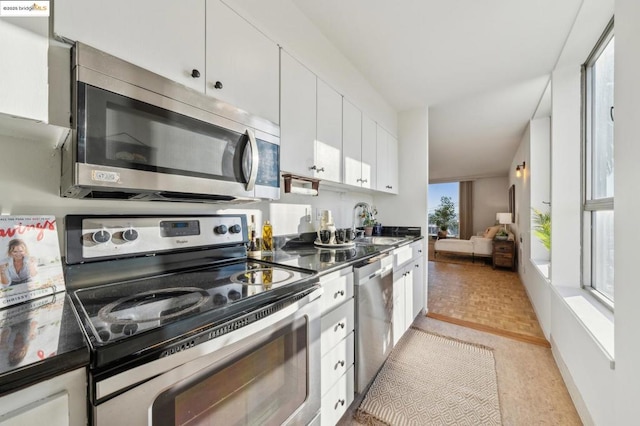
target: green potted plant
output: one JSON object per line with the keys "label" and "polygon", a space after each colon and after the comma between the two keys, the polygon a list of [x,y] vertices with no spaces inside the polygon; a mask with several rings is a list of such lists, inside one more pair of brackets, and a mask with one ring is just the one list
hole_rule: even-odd
{"label": "green potted plant", "polygon": [[455,206],[450,197],[442,195],[440,205],[435,209],[433,213],[429,214],[429,222],[434,224],[439,228],[438,235],[439,238],[446,238],[449,228],[457,222],[457,215],[455,211]]}
{"label": "green potted plant", "polygon": [[533,217],[532,217],[534,225],[533,230],[535,235],[542,243],[547,250],[550,251],[551,243],[551,221],[550,212],[542,212],[534,208],[532,208],[533,213]]}
{"label": "green potted plant", "polygon": [[507,240],[508,238],[508,233],[506,229],[502,228],[496,234],[494,238],[498,240]]}
{"label": "green potted plant", "polygon": [[372,236],[373,228],[376,223],[375,215],[378,213],[374,206],[373,208],[369,209],[363,209],[361,216],[363,220],[363,225],[365,232],[365,236]]}

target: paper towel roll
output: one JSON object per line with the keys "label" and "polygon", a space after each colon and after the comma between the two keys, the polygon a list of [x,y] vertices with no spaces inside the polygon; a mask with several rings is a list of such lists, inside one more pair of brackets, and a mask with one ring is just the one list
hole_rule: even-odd
{"label": "paper towel roll", "polygon": [[306,195],[314,195],[312,196],[318,195],[318,191],[316,189],[301,187],[292,186],[290,192],[292,193]]}

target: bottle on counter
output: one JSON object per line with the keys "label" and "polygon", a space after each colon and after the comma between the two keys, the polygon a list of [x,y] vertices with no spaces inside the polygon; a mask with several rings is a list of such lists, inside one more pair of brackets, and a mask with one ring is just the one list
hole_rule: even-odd
{"label": "bottle on counter", "polygon": [[258,258],[258,259],[262,257],[261,249],[261,245],[260,238],[252,238],[249,243],[249,247],[247,251],[247,256],[251,258]]}
{"label": "bottle on counter", "polygon": [[251,222],[249,226],[250,233],[249,238],[249,244],[247,250],[247,256],[253,258],[261,258],[261,246],[260,239],[256,237],[256,231],[255,216],[251,214]]}
{"label": "bottle on counter", "polygon": [[273,250],[273,241],[272,226],[268,220],[266,220],[262,228],[262,251],[271,253]]}

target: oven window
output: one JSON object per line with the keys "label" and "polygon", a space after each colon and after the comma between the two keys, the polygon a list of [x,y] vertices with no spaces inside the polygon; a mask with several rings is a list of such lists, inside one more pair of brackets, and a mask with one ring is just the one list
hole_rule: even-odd
{"label": "oven window", "polygon": [[214,424],[235,425],[280,425],[296,411],[307,399],[308,358],[307,353],[307,320],[302,318],[296,322],[273,333],[268,339],[255,346],[221,366],[216,366],[176,385],[158,396],[153,405],[153,425],[167,424],[167,419],[172,419],[174,425],[210,425]]}

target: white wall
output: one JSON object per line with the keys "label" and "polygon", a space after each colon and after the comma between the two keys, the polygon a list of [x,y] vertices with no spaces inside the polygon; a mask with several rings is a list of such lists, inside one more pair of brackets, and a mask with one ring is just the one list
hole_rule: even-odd
{"label": "white wall", "polygon": [[[621,176],[624,182],[637,181],[639,174],[631,163],[640,153],[635,140],[639,131],[633,99],[640,93],[634,76],[633,65],[640,65],[637,47],[640,37],[635,24],[640,16],[640,10],[635,0],[622,0],[624,14],[617,10],[616,25],[616,251],[615,371],[607,353],[575,311],[569,307],[567,295],[581,297],[580,282],[581,165],[580,104],[580,68],[613,14],[613,0],[585,0],[552,77],[551,158],[551,203],[552,221],[551,282],[546,281],[529,262],[521,263],[520,274],[545,334],[551,341],[554,356],[584,424],[609,425],[636,424],[639,412],[636,398],[640,391],[640,368],[637,364],[640,354],[636,327],[640,322],[640,315],[635,312],[640,293],[635,282],[636,273],[631,255],[637,235],[630,236],[636,230],[633,212],[638,208],[637,193],[628,185],[619,188]],[[512,176],[511,181],[516,183],[519,199],[526,197],[536,203],[542,201],[543,189],[529,186],[526,179],[520,183]],[[530,144],[537,143],[536,129],[546,132],[542,123],[532,122],[530,141],[524,138],[511,167],[523,160],[522,156],[533,150]],[[530,235],[530,218],[521,215],[520,235],[525,253]],[[630,55],[636,58],[628,67],[628,81],[619,78],[620,67],[617,61]],[[544,168],[532,154],[527,162],[527,174],[545,173]],[[625,142],[619,134],[623,114],[631,126]],[[620,254],[629,253],[627,270],[621,267]],[[626,33],[629,37],[628,45],[620,44],[618,39]],[[617,23],[623,14],[627,23],[627,29]],[[619,91],[625,93],[628,102],[620,101]],[[620,143],[631,150],[621,154]],[[625,201],[632,201],[633,206],[625,205]],[[619,368],[622,361],[628,369]]]}
{"label": "white wall", "polygon": [[[560,285],[578,287],[580,282],[580,250],[581,232],[580,228],[581,190],[581,138],[580,121],[581,101],[580,64],[573,64],[554,71],[552,77],[552,100],[553,122],[551,130],[552,145],[551,150],[551,187],[552,203],[551,216],[553,245],[551,251],[552,277],[555,285]],[[587,52],[582,60],[586,60]]]}
{"label": "white wall", "polygon": [[637,163],[640,158],[640,145],[637,140],[640,133],[640,120],[638,120],[638,100],[640,96],[640,81],[637,76],[640,65],[640,25],[640,3],[636,0],[616,0],[615,5],[615,203],[615,354],[616,361],[615,380],[615,415],[613,423],[621,425],[638,423],[640,416],[640,405],[637,400],[640,393],[640,334],[638,328],[640,324],[640,310],[637,305],[640,300],[640,287],[638,283],[638,250],[637,245],[640,240],[640,228],[638,224],[638,212],[640,212],[640,200],[638,186],[640,179],[640,168]]}
{"label": "white wall", "polygon": [[473,181],[473,236],[489,227],[496,224],[496,213],[501,212],[508,212],[508,199],[509,181],[507,177],[496,177],[490,178],[478,179]]}
{"label": "white wall", "polygon": [[[551,129],[551,121],[550,117],[545,117],[531,120],[530,125],[530,138],[529,159],[527,163],[531,172],[529,176],[530,182],[530,207],[542,212],[546,212],[550,210],[550,205],[545,203],[549,203],[551,199],[550,188],[551,188],[550,177],[551,172],[550,165]],[[530,258],[542,261],[548,261],[550,256],[549,252],[537,238],[532,237],[530,247]],[[524,223],[529,223],[529,221],[524,221]],[[531,235],[530,229],[528,234]]]}

